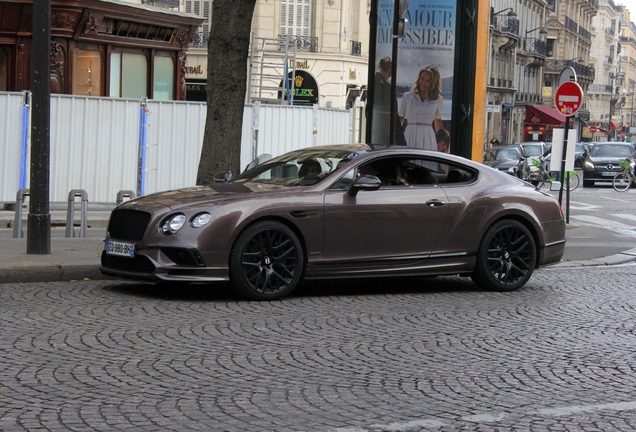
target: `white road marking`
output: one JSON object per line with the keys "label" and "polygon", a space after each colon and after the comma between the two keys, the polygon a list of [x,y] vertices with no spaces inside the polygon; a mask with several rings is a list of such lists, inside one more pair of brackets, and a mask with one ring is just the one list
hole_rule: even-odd
{"label": "white road marking", "polygon": [[606,219],[599,217],[587,215],[579,215],[575,216],[571,216],[571,219],[578,221],[586,222],[587,224],[600,227],[607,229],[611,229],[615,228],[622,229],[636,229],[636,226],[624,224],[620,222]]}
{"label": "white road marking", "polygon": [[620,218],[627,219],[632,221],[636,221],[636,214],[630,214],[623,213],[619,214],[612,214],[611,216],[617,217]]}
{"label": "white road marking", "polygon": [[[495,423],[504,421],[510,418],[534,416],[547,417],[555,417],[562,416],[571,417],[578,414],[596,412],[603,412],[636,411],[636,401],[619,402],[611,403],[540,408],[533,411],[509,413],[495,412],[462,416],[457,420],[475,423]],[[454,426],[450,420],[444,419],[429,418],[404,422],[396,422],[384,425],[380,424],[375,424],[368,427],[371,429],[380,429],[384,431],[397,432],[409,431],[418,428],[439,428],[447,426]],[[346,427],[334,429],[334,432],[364,432],[368,430],[366,427],[362,426],[356,427]]]}

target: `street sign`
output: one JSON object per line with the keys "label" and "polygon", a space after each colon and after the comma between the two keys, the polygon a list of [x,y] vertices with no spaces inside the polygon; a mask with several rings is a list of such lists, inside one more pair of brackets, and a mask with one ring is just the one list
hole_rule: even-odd
{"label": "street sign", "polygon": [[597,127],[592,125],[593,126],[589,126],[589,128],[588,128],[591,133],[594,133],[598,131]]}
{"label": "street sign", "polygon": [[556,93],[555,102],[557,110],[562,114],[566,116],[573,116],[581,107],[583,96],[582,88],[575,82],[570,81],[564,83],[559,86]]}
{"label": "street sign", "polygon": [[577,76],[575,70],[570,66],[568,66],[563,68],[560,74],[559,79],[559,86],[564,83],[572,81],[577,82]]}

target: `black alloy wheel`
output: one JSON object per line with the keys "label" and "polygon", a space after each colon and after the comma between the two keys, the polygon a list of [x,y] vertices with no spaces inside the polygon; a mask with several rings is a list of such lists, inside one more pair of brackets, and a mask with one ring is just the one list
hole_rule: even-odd
{"label": "black alloy wheel", "polygon": [[536,265],[537,251],[534,239],[528,229],[520,222],[513,220],[502,220],[490,227],[483,238],[478,251],[475,273],[471,276],[474,281],[483,288],[496,291],[514,291],[523,286],[530,278]]}
{"label": "black alloy wheel", "polygon": [[239,235],[231,251],[229,263],[231,281],[237,293],[244,298],[251,300],[272,300],[279,299],[290,293],[296,286],[302,276],[304,264],[304,254],[300,241],[294,232],[284,224],[274,221],[262,221],[249,226]]}

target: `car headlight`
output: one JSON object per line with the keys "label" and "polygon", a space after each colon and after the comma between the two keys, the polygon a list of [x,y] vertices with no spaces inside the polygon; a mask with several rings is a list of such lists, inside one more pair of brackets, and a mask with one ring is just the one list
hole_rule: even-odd
{"label": "car headlight", "polygon": [[160,227],[160,232],[165,235],[172,235],[178,232],[183,226],[186,220],[185,215],[178,213],[179,214],[174,214],[170,216],[164,220]]}
{"label": "car headlight", "polygon": [[199,228],[202,227],[208,223],[212,218],[211,214],[204,212],[205,213],[200,213],[192,217],[190,221],[190,225],[195,228]]}
{"label": "car headlight", "polygon": [[585,165],[585,167],[589,169],[593,169],[595,168],[593,163],[589,161],[586,161],[584,165]]}

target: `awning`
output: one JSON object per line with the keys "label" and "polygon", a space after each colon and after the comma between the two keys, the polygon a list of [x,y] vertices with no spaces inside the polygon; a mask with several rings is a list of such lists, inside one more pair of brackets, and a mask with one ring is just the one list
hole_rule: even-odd
{"label": "awning", "polygon": [[610,129],[613,130],[617,130],[621,129],[620,125],[617,123],[613,121],[610,121]]}
{"label": "awning", "polygon": [[565,116],[555,109],[550,107],[537,105],[526,105],[526,124],[535,124],[558,125],[565,125]]}

